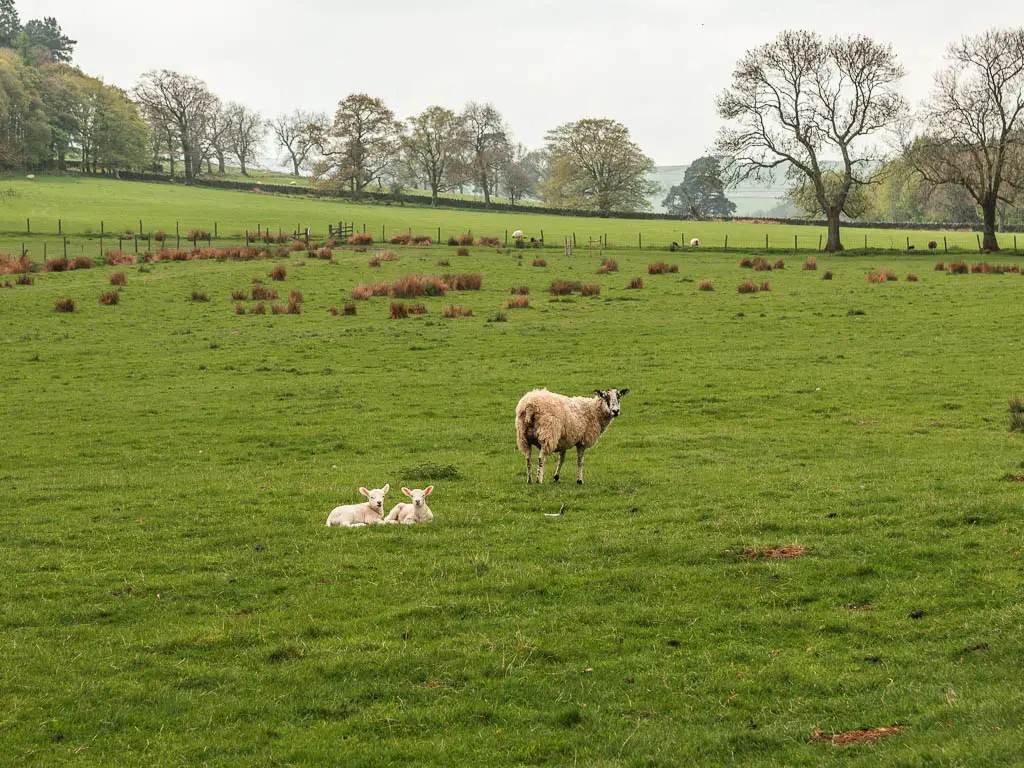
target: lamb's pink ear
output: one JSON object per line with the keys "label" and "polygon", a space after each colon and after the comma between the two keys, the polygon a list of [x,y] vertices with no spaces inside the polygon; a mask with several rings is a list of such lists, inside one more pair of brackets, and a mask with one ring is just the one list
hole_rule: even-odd
{"label": "lamb's pink ear", "polygon": [[404,487],[401,489],[402,493],[411,498],[413,496],[412,495],[411,491],[407,488]]}
{"label": "lamb's pink ear", "polygon": [[362,495],[369,497],[370,493],[365,487],[361,487],[360,486],[359,491]]}
{"label": "lamb's pink ear", "polygon": [[433,486],[429,486],[424,490],[425,495],[429,495],[431,494],[433,490]]}
{"label": "lamb's pink ear", "polygon": [[384,486],[382,490],[384,494],[388,493],[390,489],[390,485],[389,483]]}

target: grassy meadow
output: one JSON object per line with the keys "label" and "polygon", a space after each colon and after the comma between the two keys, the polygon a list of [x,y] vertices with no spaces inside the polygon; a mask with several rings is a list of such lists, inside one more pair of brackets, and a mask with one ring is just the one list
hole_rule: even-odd
{"label": "grassy meadow", "polygon": [[[87,250],[95,244],[77,241],[79,237],[97,238],[102,230],[112,236],[128,231],[138,234],[140,219],[144,232],[163,231],[173,235],[178,227],[183,237],[191,229],[200,229],[241,240],[247,230],[295,231],[311,227],[314,233],[326,236],[328,225],[344,221],[378,238],[402,231],[437,237],[440,228],[441,240],[471,230],[474,234],[504,237],[519,228],[527,238],[544,236],[547,245],[559,247],[575,234],[577,251],[606,238],[609,247],[666,250],[672,242],[687,243],[696,236],[705,251],[728,249],[764,249],[767,234],[769,249],[780,253],[793,252],[794,242],[800,250],[816,251],[827,235],[824,227],[733,222],[701,222],[666,220],[636,220],[474,211],[414,206],[357,204],[340,201],[135,182],[68,177],[42,177],[35,180],[15,179],[0,184],[0,248],[19,250],[22,242],[41,256],[43,240],[52,248],[59,246],[58,225],[74,244]],[[904,251],[908,243],[922,252],[933,239],[941,252],[945,247],[978,253],[978,234],[964,231],[940,232],[847,228],[843,237],[848,250]],[[1024,235],[999,234],[1004,249],[1024,248]],[[27,219],[35,236],[26,237]]]}
{"label": "grassy meadow", "polygon": [[[739,268],[735,253],[545,252],[536,252],[393,247],[399,259],[369,267],[376,250],[336,249],[332,263],[299,253],[268,261],[194,261],[35,274],[33,284],[0,289],[0,502],[0,754],[3,765],[211,765],[966,766],[1018,764],[1024,745],[1024,605],[1021,601],[1024,434],[1008,430],[1007,402],[1024,391],[1024,275],[946,275],[925,254],[819,257],[817,271],[801,270],[802,254],[771,273]],[[569,395],[628,386],[621,416],[587,455],[586,482],[527,486],[514,435],[514,407],[521,394],[540,385]],[[341,219],[337,203],[136,185],[136,207],[156,228],[160,205],[231,222]],[[387,482],[389,509],[403,487],[434,485],[431,525],[326,529],[327,512]],[[392,321],[388,296],[352,302],[352,288],[414,274],[479,273],[483,288],[420,299],[426,314]],[[256,279],[281,293],[302,292],[301,315],[236,314],[232,291],[248,292]],[[85,226],[125,184],[96,184],[93,202],[75,182],[59,182],[76,205],[31,212]],[[811,737],[879,727],[903,729],[876,742],[834,746]],[[601,286],[598,296],[550,296],[556,278]],[[127,273],[116,306],[98,303],[114,270]],[[530,308],[503,309],[518,286],[529,288]],[[804,547],[802,557],[775,560],[755,550]],[[892,268],[900,280],[869,285],[866,273]],[[3,218],[38,190],[21,183]],[[659,259],[680,267],[677,273],[649,275],[646,266]],[[741,296],[736,287],[748,278],[771,291]],[[472,317],[442,318],[452,303],[474,310]],[[612,256],[620,270],[598,275],[601,258]],[[53,311],[67,297],[77,304],[73,314]],[[381,217],[414,213],[374,207]],[[348,301],[358,314],[333,316]]]}

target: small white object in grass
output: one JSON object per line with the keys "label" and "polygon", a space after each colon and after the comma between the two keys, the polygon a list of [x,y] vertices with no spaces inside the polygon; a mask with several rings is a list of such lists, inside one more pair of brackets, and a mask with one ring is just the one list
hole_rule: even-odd
{"label": "small white object in grass", "polygon": [[699,247],[700,243],[699,239],[697,238],[692,238],[690,242],[690,246],[693,247]]}
{"label": "small white object in grass", "polygon": [[357,527],[374,524],[381,524],[384,499],[390,487],[387,483],[383,488],[368,490],[364,487],[359,488],[359,492],[368,499],[363,503],[336,507],[330,514],[326,522],[326,526]]}
{"label": "small white object in grass", "polygon": [[426,497],[433,492],[434,486],[429,486],[425,489],[410,489],[403,487],[402,492],[411,499],[413,503],[398,503],[383,521],[389,524],[405,524],[409,525],[420,523],[431,522],[434,516],[426,502]]}
{"label": "small white object in grass", "polygon": [[512,234],[513,238],[518,240],[523,238],[523,234],[522,230],[515,230]]}
{"label": "small white object in grass", "polygon": [[34,180],[36,178],[34,174],[29,174],[25,177],[30,180]]}

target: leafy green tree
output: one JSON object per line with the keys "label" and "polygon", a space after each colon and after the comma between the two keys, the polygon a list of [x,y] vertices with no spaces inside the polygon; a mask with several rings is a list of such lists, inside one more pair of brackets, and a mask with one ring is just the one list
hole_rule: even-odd
{"label": "leafy green tree", "polygon": [[585,119],[556,127],[547,134],[547,154],[550,159],[547,176],[541,185],[541,197],[550,205],[607,213],[650,209],[648,196],[657,192],[660,186],[646,177],[655,165],[631,139],[628,128],[612,119]]}
{"label": "leafy green tree", "polygon": [[369,184],[394,175],[401,152],[402,125],[382,100],[363,93],[349,95],[339,103],[333,124],[327,132],[321,126],[312,124],[310,138],[321,157],[314,167],[314,176],[332,185],[352,190],[358,197]]}
{"label": "leafy green tree", "polygon": [[41,167],[51,155],[51,130],[42,100],[35,86],[33,70],[25,66],[17,52],[7,49],[0,49],[0,167],[8,169]]}
{"label": "leafy green tree", "polygon": [[700,219],[731,216],[736,210],[736,205],[726,197],[721,164],[716,157],[706,156],[697,159],[687,167],[683,181],[670,189],[663,203],[667,211],[671,214],[693,219]]}
{"label": "leafy green tree", "polygon": [[490,103],[480,104],[476,102],[469,102],[461,115],[467,129],[470,145],[467,176],[477,185],[483,194],[485,207],[490,207],[492,191],[497,187],[502,168],[511,151],[509,137],[510,131],[499,111]]}
{"label": "leafy green tree", "polygon": [[71,62],[74,46],[78,43],[65,35],[54,17],[45,17],[41,20],[31,20],[24,26],[24,31],[32,47],[45,50],[50,61],[59,62]]}
{"label": "leafy green tree", "polygon": [[0,46],[4,47],[13,48],[16,40],[22,28],[19,15],[15,5],[14,0],[0,0]]}

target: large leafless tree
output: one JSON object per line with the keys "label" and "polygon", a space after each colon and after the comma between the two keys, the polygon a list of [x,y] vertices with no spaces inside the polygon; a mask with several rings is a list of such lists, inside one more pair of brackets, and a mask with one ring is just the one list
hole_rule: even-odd
{"label": "large leafless tree", "polygon": [[[812,193],[828,223],[827,252],[841,251],[840,219],[855,196],[850,193],[856,187],[877,182],[886,157],[884,134],[894,130],[908,108],[897,88],[905,72],[890,47],[863,36],[823,40],[818,34],[801,29],[781,32],[775,40],[746,52],[737,64],[730,87],[717,98],[718,115],[730,122],[719,131],[714,151],[730,159],[733,180],[770,176],[773,169],[784,169],[796,186]],[[829,160],[838,160],[838,171]]]}
{"label": "large leafless tree", "polygon": [[241,174],[248,177],[248,165],[257,159],[264,139],[266,135],[267,127],[265,122],[259,113],[239,103],[231,103],[226,108],[229,122],[228,141],[232,154],[239,160]]}
{"label": "large leafless tree", "polygon": [[449,189],[458,184],[467,165],[466,154],[470,147],[471,138],[465,120],[451,110],[438,106],[431,106],[418,116],[408,119],[409,131],[402,141],[406,159],[416,177],[425,179],[431,191],[431,204],[437,206],[439,192]]}
{"label": "large leafless tree", "polygon": [[296,110],[290,114],[280,114],[268,123],[278,147],[284,151],[282,161],[292,165],[294,176],[300,176],[302,170],[307,169],[316,151],[310,136],[325,133],[329,124],[327,116],[323,113],[316,113]]}
{"label": "large leafless tree", "polygon": [[360,93],[350,95],[340,102],[330,131],[314,131],[310,137],[321,157],[314,167],[314,175],[350,190],[358,196],[368,185],[393,173],[401,152],[402,125],[381,99]]}
{"label": "large leafless tree", "polygon": [[158,122],[163,126],[160,131],[164,136],[174,136],[181,146],[186,183],[192,183],[200,170],[202,142],[207,120],[217,101],[204,82],[198,78],[167,70],[146,72],[131,93],[151,123]]}
{"label": "large leafless tree", "polygon": [[1024,27],[1010,30],[992,30],[976,36],[968,36],[950,45],[947,53],[948,65],[935,76],[933,93],[921,112],[922,133],[908,146],[908,158],[927,183],[935,185],[955,185],[966,189],[983,213],[983,248],[994,251],[999,249],[996,233],[999,204],[1012,202],[1017,192],[1024,188]]}
{"label": "large leafless tree", "polygon": [[491,103],[468,102],[462,113],[462,118],[466,126],[470,144],[469,175],[483,193],[485,206],[490,208],[492,192],[497,188],[502,168],[511,150],[509,136],[510,132],[500,112]]}
{"label": "large leafless tree", "polygon": [[210,159],[216,159],[218,166],[217,174],[223,177],[226,173],[226,158],[230,151],[230,135],[232,124],[227,107],[218,100],[215,106],[211,109],[205,122],[204,153],[208,163]]}

